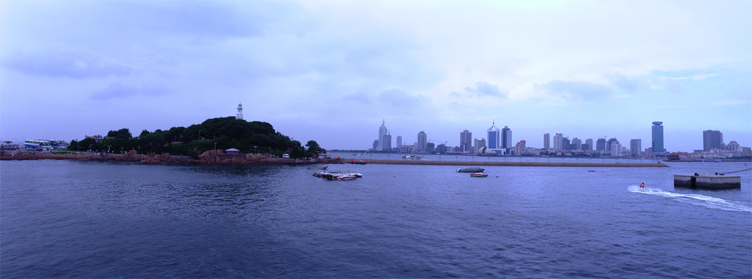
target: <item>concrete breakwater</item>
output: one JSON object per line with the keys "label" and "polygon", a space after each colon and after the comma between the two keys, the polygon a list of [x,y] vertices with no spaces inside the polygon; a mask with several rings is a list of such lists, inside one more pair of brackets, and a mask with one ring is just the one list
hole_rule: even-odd
{"label": "concrete breakwater", "polygon": [[391,160],[369,159],[365,159],[361,161],[371,164],[390,164],[413,165],[443,165],[466,166],[525,166],[548,167],[668,167],[667,165],[660,163],[585,163],[563,162],[479,162],[457,161],[435,161],[413,160]]}

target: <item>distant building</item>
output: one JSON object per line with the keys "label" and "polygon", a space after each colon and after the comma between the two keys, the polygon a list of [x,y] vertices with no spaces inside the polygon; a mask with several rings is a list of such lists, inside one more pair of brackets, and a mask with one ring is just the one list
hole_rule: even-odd
{"label": "distant building", "polygon": [[516,144],[515,149],[515,155],[519,155],[523,154],[526,150],[526,141],[524,140],[522,140]]}
{"label": "distant building", "polygon": [[426,150],[427,144],[427,136],[425,132],[424,131],[420,131],[418,134],[418,137],[417,148],[421,150]]}
{"label": "distant building", "polygon": [[610,144],[611,142],[610,149],[611,156],[620,156],[622,148],[621,144],[617,141],[611,141],[609,140]]}
{"label": "distant building", "polygon": [[511,148],[513,147],[512,140],[512,131],[507,126],[504,126],[503,130],[502,128],[502,148]]}
{"label": "distant building", "polygon": [[502,148],[501,143],[501,131],[496,126],[495,128],[495,123],[487,130],[488,148],[493,150]]}
{"label": "distant building", "polygon": [[373,148],[374,150],[378,150],[379,144],[379,140],[374,140],[373,144]]}
{"label": "distant building", "polygon": [[550,135],[549,133],[545,133],[544,136],[544,144],[543,148],[548,150],[550,147]]}
{"label": "distant building", "polygon": [[651,123],[653,124],[652,128],[652,153],[655,154],[663,154],[665,150],[664,146],[664,142],[663,131],[662,121],[656,121]]}
{"label": "distant building", "polygon": [[604,138],[599,138],[596,142],[596,150],[599,151],[606,151],[606,139]]}
{"label": "distant building", "polygon": [[386,127],[385,126],[385,122],[386,121],[382,120],[382,124],[379,129],[379,134],[378,141],[379,139],[379,144],[378,148],[375,149],[380,150],[384,150],[383,145],[384,147],[384,142],[383,138],[387,133],[388,131]]}
{"label": "distant building", "polygon": [[582,142],[581,140],[577,138],[573,138],[571,142],[571,150],[582,150]]}
{"label": "distant building", "polygon": [[242,107],[242,103],[239,103],[238,108],[237,106],[237,110],[238,110],[236,115],[236,119],[243,120]]}
{"label": "distant building", "polygon": [[641,147],[641,139],[632,139],[630,142],[630,149],[631,155],[636,157],[640,157]]}
{"label": "distant building", "polygon": [[[612,143],[617,142],[619,141],[615,138],[612,138],[607,141],[605,146],[606,150],[604,151],[608,152],[612,152],[611,148],[610,150]],[[617,151],[618,153],[618,150]]]}
{"label": "distant building", "polygon": [[563,148],[562,144],[563,144],[562,140],[563,138],[563,134],[559,133],[556,133],[553,138],[553,149],[558,151],[559,150],[564,150],[561,148]]}
{"label": "distant building", "polygon": [[474,139],[473,148],[473,152],[478,152],[481,148],[486,147],[486,140],[484,139]]}
{"label": "distant building", "polygon": [[570,139],[569,141],[568,137],[562,137],[561,144],[561,150],[571,150],[570,143]]}
{"label": "distant building", "polygon": [[402,146],[402,138],[401,136],[397,136],[396,141],[396,142],[398,148]]}
{"label": "distant building", "polygon": [[446,154],[447,152],[447,148],[445,144],[439,144],[436,148],[436,152],[440,154]]}
{"label": "distant building", "polygon": [[472,133],[467,130],[465,130],[461,132],[460,137],[460,146],[461,152],[472,152],[472,142],[473,144],[472,137]]}
{"label": "distant building", "polygon": [[591,139],[587,139],[585,144],[583,144],[583,150],[593,150],[593,140]]}
{"label": "distant building", "polygon": [[382,137],[383,141],[381,144],[382,146],[382,151],[390,151],[392,150],[391,141],[391,135],[392,134],[388,133]]}
{"label": "distant building", "polygon": [[741,152],[741,147],[736,141],[732,141],[727,145],[727,149],[732,152]]}
{"label": "distant building", "polygon": [[709,151],[712,149],[723,149],[722,146],[723,140],[723,136],[721,132],[716,130],[707,130],[703,131],[703,150],[705,151]]}

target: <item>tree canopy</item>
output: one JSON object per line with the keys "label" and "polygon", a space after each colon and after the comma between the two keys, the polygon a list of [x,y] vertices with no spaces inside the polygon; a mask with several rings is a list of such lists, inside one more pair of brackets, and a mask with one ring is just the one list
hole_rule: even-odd
{"label": "tree canopy", "polygon": [[313,157],[317,154],[325,152],[314,140],[308,141],[305,149],[299,141],[294,140],[274,130],[273,126],[267,122],[254,121],[250,122],[232,117],[210,118],[199,124],[195,124],[188,127],[173,127],[168,130],[157,130],[153,132],[144,129],[138,137],[134,138],[128,129],[113,130],[108,132],[106,137],[99,144],[93,139],[87,139],[71,142],[69,149],[74,150],[108,151],[113,152],[136,150],[140,153],[166,153],[198,156],[197,155],[204,151],[215,149],[225,150],[231,148],[239,149],[241,153],[267,153],[280,156],[284,153],[290,154],[290,158]]}

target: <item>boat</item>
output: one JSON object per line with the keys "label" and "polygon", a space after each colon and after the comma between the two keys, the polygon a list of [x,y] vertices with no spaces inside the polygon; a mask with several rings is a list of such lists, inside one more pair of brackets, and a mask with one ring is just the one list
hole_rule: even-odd
{"label": "boat", "polygon": [[363,160],[357,161],[353,160],[352,159],[351,164],[358,164],[365,165],[368,163]]}
{"label": "boat", "polygon": [[325,170],[329,167],[327,166],[323,166],[325,167],[308,167],[308,169],[315,170]]}
{"label": "boat", "polygon": [[356,179],[356,176],[347,174],[343,175],[341,175],[336,177],[336,179],[341,180],[352,180]]}
{"label": "boat", "polygon": [[474,167],[461,168],[457,169],[457,172],[464,172],[477,173],[482,172],[486,169],[482,168],[473,166]]}
{"label": "boat", "polygon": [[488,175],[489,174],[481,173],[471,173],[470,176],[473,177],[487,177]]}

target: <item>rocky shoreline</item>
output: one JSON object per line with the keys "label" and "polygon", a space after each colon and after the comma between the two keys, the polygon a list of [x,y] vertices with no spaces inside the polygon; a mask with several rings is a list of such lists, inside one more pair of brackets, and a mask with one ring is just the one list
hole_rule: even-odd
{"label": "rocky shoreline", "polygon": [[333,159],[329,159],[323,158],[306,160],[282,158],[271,158],[267,155],[263,154],[227,154],[220,150],[213,150],[202,153],[197,160],[188,156],[175,156],[168,153],[164,154],[137,154],[134,149],[129,152],[124,154],[103,154],[99,155],[88,153],[73,154],[71,153],[63,154],[43,152],[8,154],[4,154],[0,156],[0,160],[41,160],[45,159],[60,160],[103,161],[135,162],[145,164],[190,164],[194,163],[199,164],[288,164],[292,165],[301,164],[343,164],[339,158]]}

